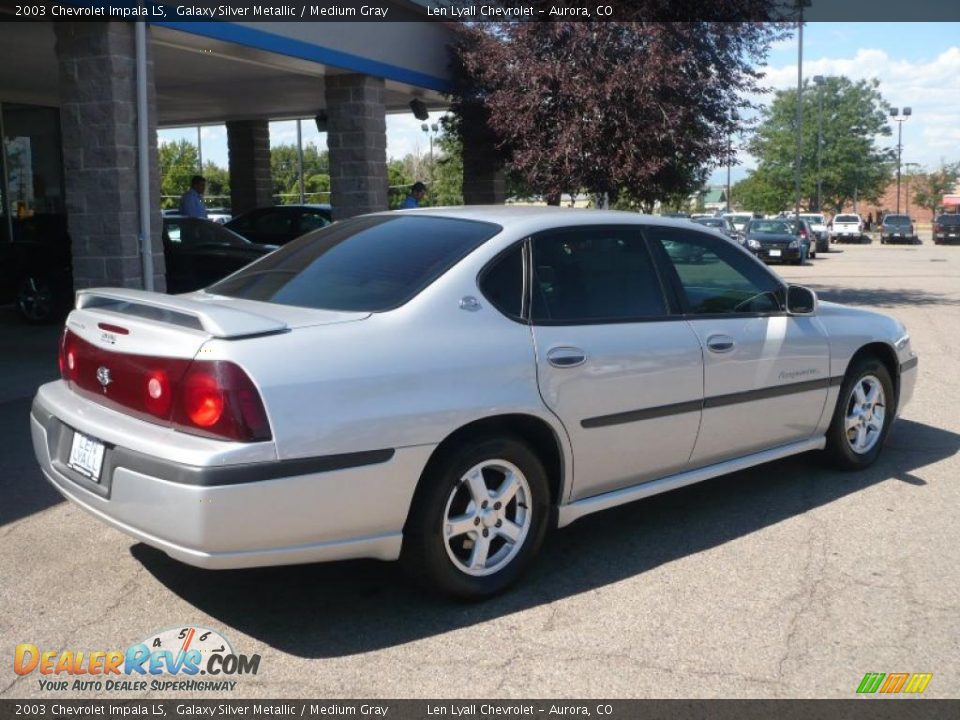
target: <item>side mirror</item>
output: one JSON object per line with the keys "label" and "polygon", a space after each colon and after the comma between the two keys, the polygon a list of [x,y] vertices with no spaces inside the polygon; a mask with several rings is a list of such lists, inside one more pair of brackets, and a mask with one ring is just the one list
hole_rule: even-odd
{"label": "side mirror", "polygon": [[817,307],[817,297],[814,291],[806,287],[798,285],[789,285],[786,294],[786,309],[788,314],[793,315],[811,315],[815,314]]}

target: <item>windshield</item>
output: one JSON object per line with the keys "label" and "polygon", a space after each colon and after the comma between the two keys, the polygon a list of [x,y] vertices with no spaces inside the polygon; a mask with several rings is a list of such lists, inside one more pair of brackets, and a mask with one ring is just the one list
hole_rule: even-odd
{"label": "windshield", "polygon": [[471,251],[503,229],[491,223],[448,218],[398,214],[371,216],[347,220],[307,234],[209,288],[207,292],[231,297],[320,309],[373,312],[388,310],[406,303]]}
{"label": "windshield", "polygon": [[692,221],[698,224],[709,227],[724,228],[726,225],[723,219],[715,218],[699,218]]}
{"label": "windshield", "polygon": [[748,231],[751,234],[793,234],[793,224],[783,220],[755,220],[750,223]]}

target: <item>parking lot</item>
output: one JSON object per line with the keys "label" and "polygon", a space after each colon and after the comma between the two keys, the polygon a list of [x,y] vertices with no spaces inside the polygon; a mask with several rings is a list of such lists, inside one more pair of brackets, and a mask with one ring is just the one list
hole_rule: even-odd
{"label": "parking lot", "polygon": [[[229,697],[828,697],[851,698],[866,672],[932,672],[925,696],[960,696],[960,372],[960,247],[933,247],[928,235],[923,246],[844,245],[802,267],[780,268],[787,280],[811,286],[824,298],[893,313],[907,325],[920,360],[917,390],[875,467],[856,475],[822,468],[814,454],[791,458],[584,519],[553,535],[528,578],[510,594],[482,604],[455,604],[411,588],[397,566],[372,561],[246,571],[202,571],[177,563],[69,506],[42,478],[33,460],[27,420],[35,384],[56,375],[56,330],[6,324],[0,331],[0,430],[3,434],[0,509],[0,697],[97,697],[105,693],[41,691],[37,673],[18,678],[10,667],[15,644],[33,643],[42,649],[100,651],[127,647],[164,628],[196,626],[219,630],[239,653],[262,655],[258,675],[242,677]],[[118,691],[116,697],[150,697]]]}

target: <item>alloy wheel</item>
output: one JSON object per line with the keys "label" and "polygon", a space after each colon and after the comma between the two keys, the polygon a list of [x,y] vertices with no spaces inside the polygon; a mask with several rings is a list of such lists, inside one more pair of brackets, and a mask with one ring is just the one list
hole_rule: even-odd
{"label": "alloy wheel", "polygon": [[522,547],[532,524],[531,491],[526,477],[516,465],[501,459],[490,459],[475,465],[464,474],[452,489],[445,507],[442,533],[447,555],[455,567],[465,574],[476,577],[491,575],[505,568],[516,556]]}
{"label": "alloy wheel", "polygon": [[844,424],[844,431],[851,449],[856,453],[862,455],[871,451],[881,437],[886,419],[886,401],[884,389],[879,379],[873,375],[865,375],[854,386],[848,399]]}

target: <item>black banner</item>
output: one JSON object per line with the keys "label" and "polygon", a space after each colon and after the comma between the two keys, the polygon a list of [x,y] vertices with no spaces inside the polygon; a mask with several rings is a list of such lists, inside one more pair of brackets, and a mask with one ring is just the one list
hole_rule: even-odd
{"label": "black banner", "polygon": [[[180,22],[326,22],[334,21],[385,22],[599,21],[716,22],[766,21],[795,22],[799,17],[799,0],[743,0],[739,3],[716,0],[418,0],[150,0],[143,2],[132,0],[0,0],[0,17],[9,20],[115,21],[136,20],[161,23]],[[960,3],[940,0],[915,0],[907,4],[900,0],[803,0],[803,19],[809,22],[828,21],[885,22],[960,21]]]}
{"label": "black banner", "polygon": [[403,720],[477,720],[537,718],[593,718],[597,720],[621,720],[639,718],[646,720],[942,720],[960,718],[960,700],[936,700],[866,697],[848,700],[471,700],[137,700],[0,700],[0,720],[19,718],[309,718],[326,720],[345,718]]}

